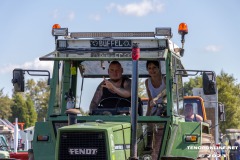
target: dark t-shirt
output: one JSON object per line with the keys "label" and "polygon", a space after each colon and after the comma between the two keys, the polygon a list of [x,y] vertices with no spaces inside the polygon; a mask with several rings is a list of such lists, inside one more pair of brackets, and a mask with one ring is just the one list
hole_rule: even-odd
{"label": "dark t-shirt", "polygon": [[[102,94],[100,106],[104,108],[108,108],[125,107],[131,107],[131,97],[127,98],[124,98],[115,93],[110,92],[107,88],[104,87],[103,90],[103,94]],[[128,79],[127,77],[123,77],[122,82],[120,86],[120,88],[124,88],[124,84],[125,80],[129,80]],[[105,99],[107,100],[104,100]],[[103,100],[105,101],[102,101]]]}
{"label": "dark t-shirt", "polygon": [[[110,92],[107,88],[104,87],[103,90],[103,94],[101,98],[101,100],[99,106],[101,108],[108,108],[125,107],[131,107],[131,97],[127,98],[124,98],[115,93]],[[138,98],[138,115],[142,115],[143,113],[142,103],[140,98]],[[123,77],[122,82],[120,86],[122,88],[124,88],[124,83],[127,79],[128,80],[130,79],[126,77]],[[107,100],[104,100],[105,99]]]}

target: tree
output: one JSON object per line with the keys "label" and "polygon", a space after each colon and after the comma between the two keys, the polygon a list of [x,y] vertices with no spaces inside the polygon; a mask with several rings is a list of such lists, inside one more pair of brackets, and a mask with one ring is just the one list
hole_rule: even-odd
{"label": "tree", "polygon": [[184,94],[187,95],[193,95],[192,90],[194,88],[201,88],[202,86],[202,79],[199,75],[198,77],[192,78],[189,79],[189,81],[184,83]]}
{"label": "tree", "polygon": [[24,97],[22,93],[14,93],[13,98],[13,104],[11,108],[12,112],[12,116],[8,119],[12,122],[15,122],[15,118],[18,118],[18,122],[22,122],[26,123],[27,121],[27,117],[30,115],[27,115],[27,108]]}
{"label": "tree", "polygon": [[43,121],[47,113],[48,104],[50,93],[50,89],[48,85],[47,84],[47,80],[48,79],[44,80],[41,79],[36,82],[32,79],[31,79],[27,81],[26,85],[26,89],[25,94],[27,95],[33,100],[35,109],[36,109],[37,115],[37,120],[39,121]]}
{"label": "tree", "polygon": [[12,116],[8,119],[12,122],[15,122],[15,118],[18,118],[18,122],[22,122],[25,123],[25,128],[29,127],[34,126],[37,119],[37,115],[35,110],[33,102],[30,96],[27,96],[23,93],[14,93],[13,98],[13,104],[11,108],[12,110]]}
{"label": "tree", "polygon": [[30,96],[27,96],[26,102],[27,112],[27,119],[25,123],[26,125],[26,127],[34,126],[36,121],[37,121],[37,114],[35,109],[34,104]]}
{"label": "tree", "polygon": [[147,96],[145,84],[145,79],[139,79],[138,86],[138,96],[141,98],[146,98]]}
{"label": "tree", "polygon": [[7,119],[12,115],[11,106],[13,102],[12,101],[8,96],[3,94],[3,89],[1,89],[0,92],[0,118],[5,119]]}
{"label": "tree", "polygon": [[222,122],[220,126],[221,130],[224,131],[228,128],[239,128],[240,130],[240,123],[239,119],[240,115],[240,84],[235,84],[236,80],[232,75],[228,75],[228,74],[222,71],[221,72],[219,76],[217,76],[217,78],[218,96],[219,102],[222,102],[225,106],[226,118],[226,122]]}
{"label": "tree", "polygon": [[34,125],[37,120],[42,122],[47,112],[47,108],[49,97],[50,91],[49,93],[49,88],[47,85],[47,80],[40,80],[36,82],[32,79],[31,79],[26,82],[26,89],[24,93],[14,93],[13,96],[13,102],[14,102],[11,108],[13,113],[10,119],[11,121],[15,121],[15,117],[16,119],[17,117],[19,122],[23,122],[25,123],[25,127],[29,127]]}

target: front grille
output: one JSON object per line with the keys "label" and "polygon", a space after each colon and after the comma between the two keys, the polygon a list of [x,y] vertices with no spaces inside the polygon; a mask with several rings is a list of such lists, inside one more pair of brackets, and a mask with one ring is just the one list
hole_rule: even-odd
{"label": "front grille", "polygon": [[[107,158],[107,152],[106,143],[105,139],[106,139],[104,132],[62,132],[64,133],[60,133],[59,152],[59,160],[106,160]],[[97,148],[97,153],[95,152],[96,150]],[[93,152],[90,151],[92,150]]]}

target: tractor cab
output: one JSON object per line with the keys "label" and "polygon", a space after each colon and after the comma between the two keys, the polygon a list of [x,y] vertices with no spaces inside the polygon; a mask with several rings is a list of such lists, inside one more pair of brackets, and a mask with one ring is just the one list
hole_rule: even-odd
{"label": "tractor cab", "polygon": [[[59,78],[63,75],[67,76],[69,83],[64,86],[58,86],[58,88],[64,87],[68,89],[63,98],[67,99],[67,104],[62,103],[56,99],[55,105],[61,106],[61,114],[64,114],[65,109],[76,108],[81,108],[83,97],[88,89],[94,89],[90,92],[94,93],[98,86],[95,84],[99,84],[104,78],[109,79],[108,70],[110,62],[115,61],[119,61],[123,69],[123,77],[131,79],[132,83],[137,85],[138,78],[142,78],[144,79],[148,78],[148,73],[146,69],[146,64],[147,60],[155,60],[159,61],[164,75],[166,74],[166,65],[167,49],[170,41],[167,39],[156,39],[154,32],[132,32],[126,33],[122,32],[112,33],[105,32],[101,33],[84,33],[78,32],[76,33],[71,33],[70,36],[63,39],[56,39],[56,51],[40,58],[40,60],[55,61],[53,62],[58,63],[58,67],[62,74],[59,71]],[[99,102],[98,108],[92,111],[91,115],[101,115],[107,112],[113,115],[125,114],[129,116],[131,108],[131,99],[110,97]],[[132,59],[132,45],[137,43],[141,53],[137,66],[138,70],[138,77],[135,79],[131,78],[134,73]],[[90,81],[94,79],[96,82],[91,86],[84,86]],[[137,102],[141,113],[141,100],[138,96]],[[68,105],[71,100],[75,101],[74,105]],[[115,105],[107,105],[110,100]],[[58,110],[53,110],[51,114],[60,114],[55,112]],[[174,44],[171,44],[171,49],[174,50]],[[60,83],[61,79],[60,78],[57,85],[63,85]],[[56,92],[56,94],[60,94],[63,92]],[[59,95],[58,97],[63,97],[63,95]],[[90,109],[84,106],[86,110]],[[89,101],[91,97],[87,97]]]}

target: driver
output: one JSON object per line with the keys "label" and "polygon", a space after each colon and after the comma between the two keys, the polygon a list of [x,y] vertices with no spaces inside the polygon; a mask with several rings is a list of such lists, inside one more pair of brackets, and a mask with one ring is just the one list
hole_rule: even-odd
{"label": "driver", "polygon": [[[89,113],[92,114],[92,110],[95,109],[97,109],[99,104],[101,101],[101,100],[112,97],[128,99],[131,103],[131,81],[129,78],[125,77],[122,76],[123,70],[123,69],[121,65],[118,61],[112,61],[109,65],[108,72],[110,79],[105,79],[101,82],[97,88],[93,98],[90,104]],[[107,106],[107,108],[113,108],[118,104],[115,104],[119,102],[117,102],[112,99],[113,100],[107,100],[104,105],[104,107]],[[130,107],[130,103],[125,102],[126,104],[120,104],[123,105],[126,107]],[[125,103],[123,101],[119,103]]]}
{"label": "driver", "polygon": [[185,121],[187,122],[191,122],[196,121],[194,122],[199,122],[203,121],[203,119],[200,115],[196,114],[193,113],[193,107],[192,103],[187,103],[185,106],[184,115],[185,113]]}

